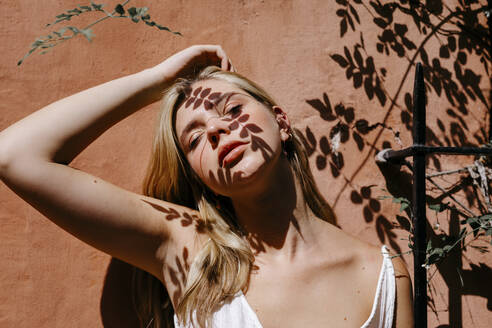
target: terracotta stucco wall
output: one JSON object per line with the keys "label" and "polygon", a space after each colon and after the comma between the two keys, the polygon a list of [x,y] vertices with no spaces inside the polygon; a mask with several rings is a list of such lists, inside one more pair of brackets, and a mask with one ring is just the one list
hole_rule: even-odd
{"label": "terracotta stucco wall", "polygon": [[[228,53],[238,71],[264,86],[284,108],[293,122],[303,133],[311,150],[311,167],[325,198],[333,205],[343,229],[375,245],[386,244],[398,253],[407,251],[408,232],[401,227],[409,213],[399,213],[399,205],[377,198],[388,191],[395,197],[410,197],[410,176],[408,170],[386,172],[378,168],[373,159],[376,152],[385,147],[399,149],[411,145],[409,98],[412,88],[414,59],[426,63],[428,94],[428,145],[477,146],[490,137],[490,56],[477,25],[487,26],[484,14],[472,11],[486,4],[483,0],[467,9],[479,21],[470,20],[460,28],[448,10],[460,6],[458,1],[426,1],[427,7],[417,7],[407,13],[393,5],[385,7],[365,1],[350,1],[352,8],[344,1],[254,1],[226,0],[203,1],[133,0],[129,5],[150,7],[151,18],[182,33],[180,37],[122,19],[109,20],[94,27],[95,38],[91,45],[82,36],[69,41],[45,55],[33,55],[17,68],[16,63],[27,51],[35,38],[51,30],[42,28],[56,15],[86,3],[78,0],[1,0],[0,4],[2,57],[0,73],[1,88],[0,129],[58,99],[97,84],[155,65],[171,54],[192,44],[203,43],[221,44]],[[129,266],[91,248],[62,231],[21,200],[4,185],[0,183],[0,327],[132,327],[135,323],[129,296]],[[492,318],[490,285],[492,258],[470,247],[463,257],[456,254],[440,266],[429,285],[434,304],[429,309],[429,327],[459,327],[488,327]],[[153,122],[158,105],[154,104],[117,124],[86,149],[71,165],[138,193],[149,154]],[[428,172],[454,169],[473,163],[473,157],[435,156],[429,159]],[[478,213],[470,186],[451,192],[456,198]],[[439,216],[440,229],[453,231],[461,218],[453,214]],[[71,19],[70,24],[81,27],[101,16],[89,14]],[[340,132],[339,156],[329,155],[330,141]],[[438,182],[448,189],[458,177],[452,176]],[[443,194],[428,185],[430,200]],[[447,30],[448,35],[431,33],[436,25]],[[381,1],[387,3],[409,8],[406,1]],[[118,2],[103,1],[109,11]],[[407,254],[404,258],[412,272],[412,259]],[[476,245],[487,246],[488,238],[476,241]],[[435,214],[428,212],[429,223],[435,224]],[[429,13],[428,25],[420,19]],[[440,230],[434,230],[430,238],[436,238]],[[417,47],[426,51],[415,56]]]}

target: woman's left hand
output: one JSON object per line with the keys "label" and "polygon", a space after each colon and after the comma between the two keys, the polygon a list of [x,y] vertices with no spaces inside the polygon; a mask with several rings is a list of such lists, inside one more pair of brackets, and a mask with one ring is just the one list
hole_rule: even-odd
{"label": "woman's left hand", "polygon": [[178,78],[189,77],[199,72],[205,67],[213,65],[221,67],[222,70],[235,72],[235,71],[229,58],[220,45],[194,45],[174,54],[161,63],[150,69],[160,76],[164,79],[164,84],[171,83]]}

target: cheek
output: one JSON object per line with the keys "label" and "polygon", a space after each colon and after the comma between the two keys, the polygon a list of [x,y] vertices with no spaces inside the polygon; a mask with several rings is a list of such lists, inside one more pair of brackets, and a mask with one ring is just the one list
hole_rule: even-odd
{"label": "cheek", "polygon": [[281,143],[280,134],[280,130],[279,126],[277,122],[274,118],[269,115],[267,115],[262,117],[258,124],[259,125],[263,128],[264,127],[263,131],[258,135],[267,140],[264,141],[267,141],[272,147],[278,144],[279,146]]}
{"label": "cheek", "polygon": [[202,147],[199,147],[192,153],[187,157],[190,166],[195,173],[204,181],[208,178],[208,171],[211,169],[209,164],[210,160],[207,156],[206,150]]}

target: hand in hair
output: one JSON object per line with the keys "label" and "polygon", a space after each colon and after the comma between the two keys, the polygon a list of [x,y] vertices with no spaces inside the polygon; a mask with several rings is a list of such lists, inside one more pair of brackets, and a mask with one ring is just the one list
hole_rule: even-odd
{"label": "hand in hair", "polygon": [[178,78],[190,77],[200,72],[204,68],[211,65],[219,66],[223,70],[235,72],[235,71],[230,60],[220,45],[196,45],[185,49],[175,54],[167,59],[162,63],[153,68],[157,70],[162,70],[163,75],[167,78],[168,81],[173,81]]}

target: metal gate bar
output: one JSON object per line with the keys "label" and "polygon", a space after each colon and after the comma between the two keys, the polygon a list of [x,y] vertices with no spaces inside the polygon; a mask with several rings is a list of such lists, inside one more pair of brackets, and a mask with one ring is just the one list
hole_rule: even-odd
{"label": "metal gate bar", "polygon": [[426,140],[426,111],[425,86],[423,76],[423,69],[421,63],[417,63],[416,67],[413,98],[413,145],[407,148],[400,150],[385,149],[379,153],[377,157],[382,161],[392,164],[401,164],[406,157],[413,156],[413,186],[412,190],[413,198],[413,208],[414,246],[413,248],[414,260],[414,327],[418,328],[427,327],[427,271],[425,266],[426,252],[426,180],[425,170],[426,155],[434,153],[452,155],[468,155],[487,154],[492,156],[492,148],[466,147],[437,147],[425,146]]}

